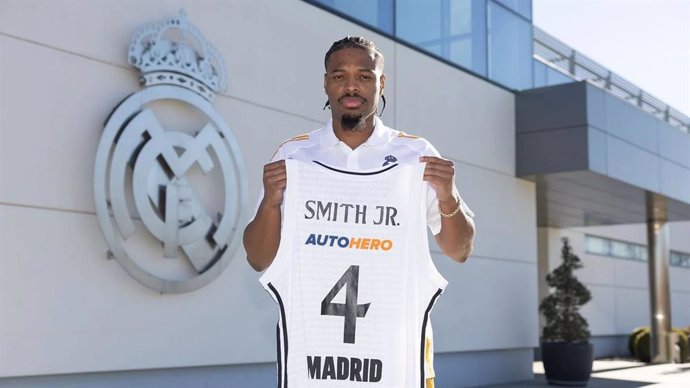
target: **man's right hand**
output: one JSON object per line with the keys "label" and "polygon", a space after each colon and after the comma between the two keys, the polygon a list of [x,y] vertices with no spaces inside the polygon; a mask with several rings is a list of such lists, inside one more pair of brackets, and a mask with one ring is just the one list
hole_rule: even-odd
{"label": "man's right hand", "polygon": [[281,160],[264,165],[263,177],[264,196],[254,218],[247,226],[244,233],[243,240],[249,264],[257,271],[263,271],[272,263],[277,253],[280,242],[281,218],[281,206],[287,182],[287,174],[285,161]]}
{"label": "man's right hand", "polygon": [[264,197],[263,199],[264,205],[271,206],[279,206],[282,204],[284,191],[287,185],[287,176],[285,160],[281,160],[269,163],[264,166],[263,175]]}

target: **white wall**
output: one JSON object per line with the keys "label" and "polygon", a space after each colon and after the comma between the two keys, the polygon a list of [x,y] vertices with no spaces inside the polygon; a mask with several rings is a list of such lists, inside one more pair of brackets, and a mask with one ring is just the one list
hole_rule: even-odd
{"label": "white wall", "polygon": [[[584,267],[574,274],[592,291],[592,300],[582,308],[583,315],[588,321],[592,335],[600,336],[611,335],[627,335],[636,327],[650,325],[650,303],[647,262],[600,256],[586,253],[585,244],[585,235],[587,234],[640,244],[647,245],[646,226],[642,224],[632,224],[604,227],[589,227],[566,229],[540,228],[547,236],[549,271],[560,264],[561,237],[569,237],[575,252],[583,262]],[[673,327],[685,327],[690,325],[690,268],[669,266],[671,298],[671,318]],[[690,253],[690,222],[674,222],[670,224],[670,249]]]}
{"label": "white wall", "polygon": [[[536,217],[535,184],[515,177],[515,156],[514,95],[508,92],[430,58],[402,45],[396,45],[396,93],[395,115],[398,129],[425,137],[437,147],[440,153],[456,162],[457,185],[463,197],[476,214],[477,234],[472,258],[466,264],[458,265],[445,257],[435,248],[435,261],[440,270],[451,282],[435,308],[433,314],[434,332],[438,340],[436,348],[438,352],[521,348],[537,346],[537,288]],[[505,322],[511,322],[508,329]]]}
{"label": "white wall", "polygon": [[215,1],[93,1],[85,0],[37,1],[4,0],[0,4],[0,376],[14,376],[262,362],[275,360],[275,325],[278,309],[261,287],[240,250],[222,275],[202,289],[182,295],[160,295],[138,284],[113,260],[106,260],[107,247],[99,231],[93,203],[92,180],[95,153],[105,118],[120,100],[138,89],[138,73],[126,64],[126,52],[135,27],[174,15],[184,6],[192,24],[196,25],[224,56],[229,76],[229,90],[215,100],[215,107],[230,125],[244,153],[252,204],[260,187],[260,168],[283,139],[318,128],[329,114],[320,110],[326,98],[322,89],[323,55],[332,42],[346,35],[367,35],[386,53],[388,107],[383,117],[389,125],[426,137],[457,164],[457,186],[476,214],[478,233],[473,258],[461,266],[435,252],[436,263],[451,284],[433,313],[438,352],[533,347],[537,344],[535,184],[514,178],[514,95],[424,56],[301,1],[255,0]]}

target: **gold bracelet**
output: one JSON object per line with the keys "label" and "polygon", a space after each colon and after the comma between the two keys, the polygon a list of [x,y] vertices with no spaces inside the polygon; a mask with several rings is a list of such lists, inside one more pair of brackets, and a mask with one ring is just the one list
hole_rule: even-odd
{"label": "gold bracelet", "polygon": [[458,198],[456,199],[458,203],[457,207],[453,212],[449,213],[444,213],[442,209],[441,208],[440,203],[439,201],[438,206],[439,212],[442,217],[449,218],[454,216],[460,211],[461,207],[461,200]]}

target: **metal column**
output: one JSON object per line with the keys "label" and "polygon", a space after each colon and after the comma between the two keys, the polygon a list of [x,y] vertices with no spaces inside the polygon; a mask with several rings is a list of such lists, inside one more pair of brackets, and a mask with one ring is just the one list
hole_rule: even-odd
{"label": "metal column", "polygon": [[650,354],[652,363],[666,363],[672,361],[671,315],[670,302],[669,271],[669,242],[670,228],[667,222],[667,205],[665,197],[647,191],[646,197],[647,232],[648,248],[648,266],[651,314],[651,323]]}

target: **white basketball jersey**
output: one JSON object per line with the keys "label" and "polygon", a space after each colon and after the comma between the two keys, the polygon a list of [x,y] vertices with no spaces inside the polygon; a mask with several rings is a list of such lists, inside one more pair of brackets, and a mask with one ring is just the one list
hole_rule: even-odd
{"label": "white basketball jersey", "polygon": [[426,229],[426,187],[423,181],[424,164],[390,165],[379,171],[363,172],[342,171],[322,164],[286,160],[287,178],[280,245],[275,260],[259,280],[279,305],[280,315],[277,329],[278,345],[278,388],[366,387],[395,388],[424,387],[425,381],[424,349],[431,309],[447,283],[434,266],[429,253]]}

